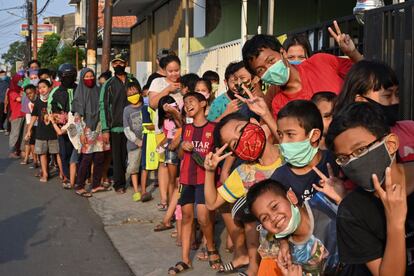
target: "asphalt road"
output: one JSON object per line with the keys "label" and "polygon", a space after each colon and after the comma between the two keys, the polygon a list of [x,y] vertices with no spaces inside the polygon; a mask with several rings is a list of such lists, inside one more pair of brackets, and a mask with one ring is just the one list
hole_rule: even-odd
{"label": "asphalt road", "polygon": [[87,199],[75,195],[72,190],[62,190],[59,180],[55,178],[46,183],[41,183],[34,176],[34,170],[19,164],[18,160],[7,159],[8,139],[0,132],[0,276],[57,275],[133,275],[129,268],[114,248],[103,229],[103,225],[99,218],[90,207]]}

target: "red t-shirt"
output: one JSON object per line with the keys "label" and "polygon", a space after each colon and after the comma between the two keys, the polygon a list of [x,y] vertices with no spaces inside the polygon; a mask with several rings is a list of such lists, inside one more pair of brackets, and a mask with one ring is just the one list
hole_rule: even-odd
{"label": "red t-shirt", "polygon": [[294,65],[299,72],[299,75],[301,80],[302,88],[300,91],[293,93],[287,93],[281,89],[279,93],[276,94],[272,101],[272,106],[274,117],[276,118],[279,111],[289,102],[293,100],[303,99],[304,100],[310,100],[313,95],[318,92],[325,91],[333,92],[339,94],[342,87],[344,77],[346,75],[353,64],[351,60],[347,58],[342,58],[329,54],[319,53],[312,56],[298,65]]}
{"label": "red t-shirt", "polygon": [[414,161],[414,121],[408,120],[398,121],[395,125],[391,127],[391,131],[396,134],[399,138],[400,143],[398,152],[400,159],[399,161],[403,163],[408,162]]}
{"label": "red t-shirt", "polygon": [[[16,119],[24,117],[25,115],[26,114],[21,111],[21,97],[20,92],[13,90],[9,90],[8,94],[10,107],[10,119],[11,121]],[[17,101],[17,98],[20,97],[20,102]]]}
{"label": "red t-shirt", "polygon": [[[192,143],[194,147],[193,151],[197,152],[201,157],[205,158],[209,152],[213,151],[214,145],[214,141],[213,134],[215,126],[215,122],[207,122],[204,126],[198,127],[191,124],[187,124],[183,127],[182,136],[182,141],[188,141]],[[204,184],[205,180],[205,171],[204,167],[200,166],[196,162],[192,157],[192,153],[188,152],[184,152],[184,155],[181,163],[180,176],[180,183],[184,185],[199,185]]]}

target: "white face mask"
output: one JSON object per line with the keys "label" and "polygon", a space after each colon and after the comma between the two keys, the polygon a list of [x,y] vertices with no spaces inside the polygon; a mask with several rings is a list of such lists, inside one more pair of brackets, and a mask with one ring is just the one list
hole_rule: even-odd
{"label": "white face mask", "polygon": [[39,95],[41,100],[45,102],[46,100],[47,102],[50,93],[48,93],[43,95],[41,94]]}

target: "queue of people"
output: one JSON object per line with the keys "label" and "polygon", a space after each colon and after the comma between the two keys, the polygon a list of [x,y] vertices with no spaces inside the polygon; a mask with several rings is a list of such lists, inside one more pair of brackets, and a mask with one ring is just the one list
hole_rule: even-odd
{"label": "queue of people", "polygon": [[[92,69],[84,68],[79,73],[72,64],[62,64],[57,71],[59,81],[36,61],[29,62],[28,68],[8,80],[0,70],[0,110],[0,132],[5,128],[4,118],[8,112],[10,158],[21,158],[21,165],[30,164],[41,182],[47,182],[54,173],[60,177],[64,189],[73,189],[77,195],[87,198],[98,192],[114,191],[123,195],[130,184],[134,191],[132,200],[146,202],[154,199],[147,185],[150,172],[157,172],[160,197],[157,208],[164,213],[163,219],[153,230],[157,232],[169,230],[182,257],[165,272],[171,276],[193,269],[191,250],[197,250],[196,259],[207,262],[218,274],[261,275],[414,275],[414,169],[414,121],[399,120],[398,77],[389,65],[376,61],[364,60],[349,37],[334,23],[334,29],[328,29],[347,58],[311,52],[309,42],[302,37],[289,38],[283,46],[274,36],[256,35],[245,43],[242,50],[243,60],[230,63],[225,70],[224,81],[227,91],[217,91],[221,76],[210,69],[201,76],[191,73],[181,76],[181,61],[170,49],[161,49],[157,55],[157,70],[143,86],[130,74],[126,73],[127,59],[118,54],[111,62],[114,75],[107,71],[98,77]],[[215,222],[222,218],[227,231],[226,250],[233,253],[232,262],[224,263],[215,241]]]}

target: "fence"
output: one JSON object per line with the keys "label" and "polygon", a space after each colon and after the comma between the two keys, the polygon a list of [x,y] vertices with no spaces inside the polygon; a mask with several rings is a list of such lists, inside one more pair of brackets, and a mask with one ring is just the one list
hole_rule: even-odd
{"label": "fence", "polygon": [[414,63],[413,59],[414,49],[414,44],[413,40],[414,36],[414,1],[409,1],[404,3],[388,6],[365,12],[364,49],[365,58],[381,60],[387,63],[396,71],[400,84],[399,88],[400,102],[400,114],[403,119],[414,119],[414,97],[413,93],[414,79]]}
{"label": "fence", "polygon": [[[225,69],[229,63],[235,61],[239,61],[242,59],[241,54],[241,40],[235,40],[230,42],[199,51],[190,53],[188,55],[188,72],[192,72],[198,74],[200,77],[206,70],[213,70],[217,72],[220,77],[224,77]],[[221,80],[220,83],[219,92],[224,92],[224,84]]]}

